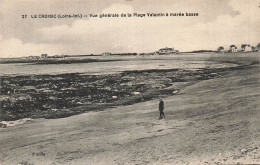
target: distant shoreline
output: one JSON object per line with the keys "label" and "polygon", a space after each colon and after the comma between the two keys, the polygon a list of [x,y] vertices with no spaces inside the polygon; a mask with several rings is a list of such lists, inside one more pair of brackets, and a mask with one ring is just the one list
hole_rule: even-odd
{"label": "distant shoreline", "polygon": [[[49,64],[66,64],[79,63],[83,63],[100,62],[105,62],[116,61],[114,60],[107,60],[91,59],[81,59],[65,60],[49,59],[42,59],[38,60],[13,60],[7,61],[9,60],[1,61],[0,60],[0,64],[9,64],[22,63],[26,63],[34,65]],[[117,61],[119,61],[118,59]]]}

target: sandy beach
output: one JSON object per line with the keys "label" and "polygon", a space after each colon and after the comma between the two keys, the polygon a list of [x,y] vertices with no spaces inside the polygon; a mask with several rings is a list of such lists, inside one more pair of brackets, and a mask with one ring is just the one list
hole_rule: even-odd
{"label": "sandy beach", "polygon": [[[243,68],[231,70],[226,74],[187,85],[180,89],[177,94],[164,97],[166,118],[158,121],[158,98],[130,105],[112,107],[101,111],[95,111],[58,119],[39,119],[29,120],[13,127],[0,128],[0,164],[4,165],[13,164],[29,165],[62,164],[260,164],[260,113],[259,109],[260,91],[260,79],[259,54],[239,54],[235,55],[228,54],[224,55],[213,55],[206,58],[211,61],[239,63]],[[193,58],[202,59],[205,57],[186,57],[181,58]]]}

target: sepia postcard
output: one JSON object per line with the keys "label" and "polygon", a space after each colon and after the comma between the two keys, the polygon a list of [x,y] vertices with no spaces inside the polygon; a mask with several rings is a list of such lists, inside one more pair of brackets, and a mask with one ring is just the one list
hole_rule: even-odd
{"label": "sepia postcard", "polygon": [[0,0],[0,165],[128,165],[184,165],[260,164],[260,29],[260,0],[254,0],[52,0]]}

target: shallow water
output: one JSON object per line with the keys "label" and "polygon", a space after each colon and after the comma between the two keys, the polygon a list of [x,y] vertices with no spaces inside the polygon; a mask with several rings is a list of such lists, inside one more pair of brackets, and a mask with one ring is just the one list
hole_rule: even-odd
{"label": "shallow water", "polygon": [[165,59],[161,60],[155,59],[148,60],[137,60],[119,61],[101,62],[85,63],[63,64],[43,64],[39,65],[25,64],[0,64],[0,75],[17,75],[50,74],[75,73],[83,73],[91,75],[104,74],[111,74],[125,71],[136,70],[162,69],[186,69],[191,70],[209,67],[212,68],[216,68],[231,67],[236,66],[236,64],[224,63],[220,63],[205,61],[191,61],[175,60]]}

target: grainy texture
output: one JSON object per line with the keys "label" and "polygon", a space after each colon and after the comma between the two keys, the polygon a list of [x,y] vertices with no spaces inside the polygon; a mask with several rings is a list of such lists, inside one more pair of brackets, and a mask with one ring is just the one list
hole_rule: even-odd
{"label": "grainy texture", "polygon": [[[208,80],[201,81],[192,85],[187,86],[176,95],[164,98],[166,108],[165,112],[166,118],[162,120],[158,120],[158,100],[153,100],[125,106],[121,106],[97,112],[91,112],[66,118],[58,119],[37,119],[14,127],[2,128],[0,131],[0,143],[1,149],[0,156],[1,164],[115,164],[218,164],[241,163],[260,163],[260,144],[259,139],[260,135],[259,106],[260,93],[259,80],[259,65],[256,61],[255,64],[245,67],[244,69],[234,70],[223,76]],[[244,60],[244,64],[252,64],[252,60]],[[254,60],[258,60],[258,55],[256,55]],[[242,59],[239,57],[232,57],[235,59]]]}

